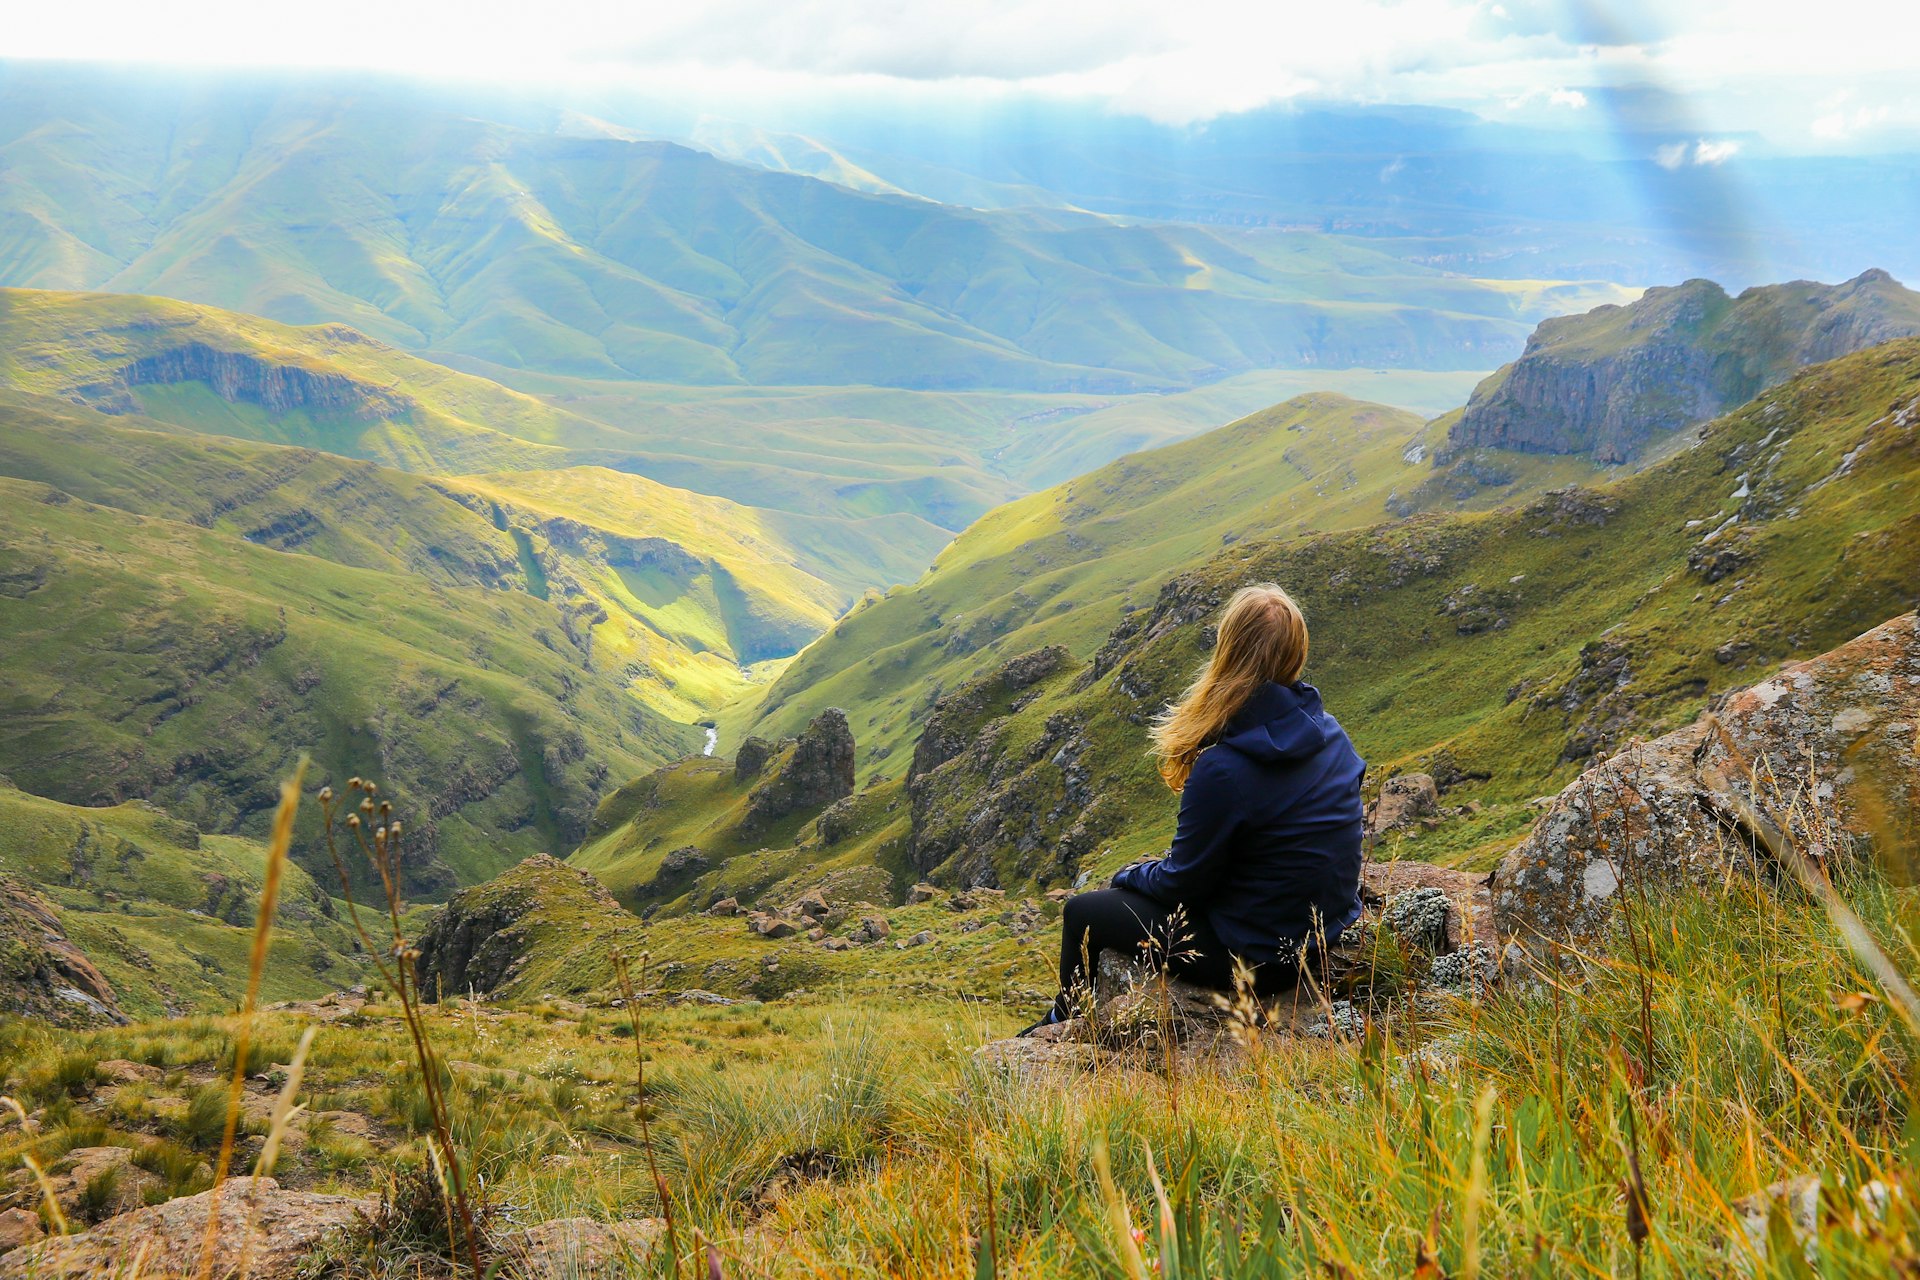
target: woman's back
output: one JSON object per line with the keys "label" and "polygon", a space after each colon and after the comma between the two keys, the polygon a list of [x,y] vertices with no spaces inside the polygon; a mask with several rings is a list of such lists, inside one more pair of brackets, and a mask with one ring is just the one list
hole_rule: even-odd
{"label": "woman's back", "polygon": [[1266,960],[1322,929],[1331,938],[1358,918],[1363,814],[1359,790],[1365,767],[1339,723],[1326,711],[1312,685],[1268,683],[1257,690],[1231,719],[1216,744],[1199,753],[1183,788],[1178,831],[1165,859],[1128,868],[1113,883],[1205,915],[1224,944],[1249,959]]}

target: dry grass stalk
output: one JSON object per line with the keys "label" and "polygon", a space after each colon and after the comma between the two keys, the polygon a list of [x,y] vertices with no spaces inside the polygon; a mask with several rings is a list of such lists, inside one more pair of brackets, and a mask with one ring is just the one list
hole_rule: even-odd
{"label": "dry grass stalk", "polygon": [[[627,958],[616,953],[613,957],[614,969],[631,1022],[636,1064],[636,1109],[640,1124],[643,1148],[649,1171],[661,1206],[670,1258],[670,1273],[678,1280],[680,1262],[672,1196],[667,1183],[659,1168],[651,1135],[645,1074],[645,1052],[639,1025],[638,1006]],[[641,961],[643,979],[649,955],[643,953]]]}
{"label": "dry grass stalk", "polygon": [[428,1034],[416,986],[415,966],[419,953],[405,939],[400,920],[403,897],[400,846],[403,824],[394,816],[391,801],[376,801],[378,785],[354,776],[347,786],[363,798],[343,822],[360,852],[376,873],[386,902],[391,941],[377,945],[363,922],[352,889],[352,878],[338,849],[334,794],[330,785],[320,791],[326,845],[348,906],[351,923],[387,988],[394,992],[401,1008],[429,1112],[432,1139],[429,1149],[446,1213],[449,1258],[456,1261],[463,1252],[474,1277],[483,1276],[477,1223],[463,1167],[452,1139],[449,1104],[441,1086],[440,1063]]}
{"label": "dry grass stalk", "polygon": [[229,1077],[227,1106],[221,1143],[215,1166],[206,1230],[203,1237],[198,1272],[202,1280],[210,1280],[218,1238],[220,1195],[231,1168],[251,1043],[253,1018],[269,950],[279,890],[287,861],[306,763],[303,757],[292,778],[282,783],[279,803],[274,818],[250,953],[248,978],[233,1048],[233,1066]]}

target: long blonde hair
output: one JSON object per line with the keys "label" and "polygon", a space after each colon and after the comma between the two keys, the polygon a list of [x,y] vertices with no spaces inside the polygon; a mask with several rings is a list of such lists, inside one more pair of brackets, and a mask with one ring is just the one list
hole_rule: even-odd
{"label": "long blonde hair", "polygon": [[1308,652],[1308,632],[1304,615],[1290,596],[1276,584],[1262,583],[1241,588],[1230,600],[1221,619],[1212,659],[1179,699],[1156,718],[1150,732],[1161,776],[1174,791],[1182,790],[1200,752],[1216,740],[1235,713],[1266,683],[1290,684],[1300,679]]}

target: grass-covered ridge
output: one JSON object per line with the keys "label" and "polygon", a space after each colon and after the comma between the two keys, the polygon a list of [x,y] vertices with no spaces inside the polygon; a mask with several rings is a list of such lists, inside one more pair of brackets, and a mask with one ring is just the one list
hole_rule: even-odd
{"label": "grass-covered ridge", "polygon": [[416,885],[441,888],[491,874],[526,853],[565,848],[578,836],[608,777],[627,775],[693,745],[695,731],[646,713],[619,681],[590,666],[585,639],[562,608],[525,592],[456,585],[268,549],[233,535],[86,502],[43,484],[0,479],[0,550],[7,566],[0,652],[5,669],[0,765],[23,789],[73,803],[100,804],[145,797],[210,831],[261,833],[276,796],[270,782],[308,751],[327,776],[374,775],[420,815]]}
{"label": "grass-covered ridge", "polygon": [[[847,707],[863,747],[897,725],[892,752],[878,764],[899,804],[907,749],[949,701],[988,708],[938,754],[912,802],[909,872],[1015,887],[1097,876],[1164,847],[1176,807],[1147,760],[1144,724],[1206,658],[1208,624],[1232,590],[1249,581],[1278,580],[1302,601],[1314,631],[1308,671],[1381,779],[1396,769],[1430,768],[1455,788],[1448,805],[1472,810],[1381,852],[1487,867],[1532,823],[1531,799],[1562,787],[1592,756],[1691,719],[1720,691],[1755,682],[1779,661],[1816,655],[1913,606],[1920,561],[1915,495],[1920,485],[1920,342],[1902,341],[1817,367],[1701,429],[1693,446],[1605,484],[1559,488],[1487,512],[1430,512],[1362,529],[1238,539],[1203,556],[1121,617],[1103,642],[1068,636],[1066,668],[1016,695],[993,692],[1011,647],[967,644],[972,613],[950,620],[903,591],[856,611],[802,656],[772,691],[776,697],[840,644],[852,657],[823,697]],[[903,640],[858,639],[864,619],[907,618]],[[1009,593],[1034,593],[1046,577],[1030,561],[1007,580]],[[939,678],[916,681],[914,662],[943,664]],[[1015,524],[1040,498],[997,514]],[[1022,606],[1009,612],[1020,623],[1049,612]],[[1154,453],[1099,473],[1115,478]],[[885,694],[862,702],[863,678]]]}
{"label": "grass-covered ridge", "polygon": [[[0,873],[19,877],[50,901],[65,933],[91,960],[113,987],[121,1012],[144,1019],[231,1008],[245,988],[253,926],[266,863],[265,845],[242,837],[210,835],[139,800],[95,809],[35,797],[0,781]],[[364,968],[340,905],[327,892],[331,877],[318,878],[295,866],[287,872],[266,980],[266,997],[273,1000],[312,997],[359,982]]]}
{"label": "grass-covered ridge", "polygon": [[1124,615],[1147,606],[1162,583],[1233,544],[1278,533],[1354,528],[1386,520],[1402,497],[1451,508],[1487,506],[1545,484],[1548,476],[1585,479],[1598,473],[1591,465],[1535,466],[1503,488],[1475,486],[1467,496],[1421,493],[1431,476],[1428,456],[1444,432],[1403,411],[1323,392],[1300,396],[1192,439],[1125,457],[1080,477],[993,510],[962,533],[920,581],[864,603],[793,662],[757,703],[748,701],[725,717],[730,738],[747,729],[790,734],[825,705],[848,707],[862,751],[863,773],[898,774],[939,694],[1017,654],[1055,643],[1088,658]]}
{"label": "grass-covered ridge", "polygon": [[[1915,1038],[1817,909],[1741,878],[1693,896],[1647,904],[1658,926],[1586,958],[1556,983],[1398,1009],[1386,1032],[1332,1042],[1259,1036],[1243,1055],[1168,1072],[1157,1055],[1129,1071],[1005,1078],[972,1056],[975,1044],[1020,1025],[1026,995],[997,959],[1021,948],[996,924],[906,954],[927,983],[951,980],[964,998],[910,985],[866,955],[821,955],[810,985],[847,975],[833,992],[716,1007],[643,998],[636,1009],[608,1007],[614,988],[502,1005],[451,1000],[424,1020],[443,1062],[460,1157],[522,1221],[577,1216],[615,1222],[660,1214],[662,1185],[689,1255],[696,1230],[713,1244],[724,1273],[1056,1276],[1202,1275],[1405,1274],[1423,1258],[1441,1274],[1698,1276],[1812,1274],[1783,1219],[1761,1261],[1738,1204],[1777,1179],[1814,1174],[1837,1211],[1815,1216],[1821,1275],[1895,1275],[1915,1258],[1911,1071]],[[57,1170],[69,1149],[110,1143],[157,1155],[205,1147],[185,1101],[210,1087],[238,1029],[233,1018],[202,1018],[57,1037],[29,1023],[0,1023],[8,1089],[46,1122],[0,1149]],[[275,1171],[285,1186],[359,1192],[427,1161],[425,1122],[397,1008],[379,1000],[319,1024],[302,1093],[318,1116]],[[1851,869],[1843,888],[1901,970],[1914,972],[1911,902],[1870,868]],[[708,983],[714,968],[684,948],[682,921],[650,928],[647,979],[671,992]],[[375,1259],[445,1247],[445,1235],[392,1233],[343,1240],[314,1259]],[[315,1010],[268,1012],[254,1034],[260,1062],[285,1061]],[[109,1088],[95,1074],[108,1059],[153,1065],[155,1080]],[[643,1142],[635,1086],[635,1040],[645,1057],[650,1143]]]}

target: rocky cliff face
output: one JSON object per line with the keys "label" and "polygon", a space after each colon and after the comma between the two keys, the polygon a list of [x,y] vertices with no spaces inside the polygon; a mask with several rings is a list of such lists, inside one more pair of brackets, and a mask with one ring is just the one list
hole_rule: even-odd
{"label": "rocky cliff face", "polygon": [[747,830],[761,830],[789,814],[817,811],[853,793],[855,774],[855,744],[845,712],[831,707],[814,719],[794,742],[791,751],[779,763],[772,777],[751,793],[744,825]]}
{"label": "rocky cliff face", "polygon": [[52,908],[20,880],[0,876],[0,1011],[44,1019],[60,1026],[83,1027],[124,1023],[113,989],[91,960],[66,937]]}
{"label": "rocky cliff face", "polygon": [[337,373],[309,370],[298,365],[265,360],[247,353],[223,350],[203,343],[193,342],[139,358],[120,371],[116,384],[94,390],[110,401],[112,389],[202,381],[226,402],[258,405],[276,413],[299,410],[370,420],[399,416],[410,409],[405,397]]}
{"label": "rocky cliff face", "polygon": [[1753,288],[1732,299],[1714,282],[1696,279],[1672,288],[1655,288],[1627,307],[1611,306],[1542,322],[1519,359],[1480,383],[1450,434],[1442,464],[1469,448],[1496,448],[1555,454],[1587,454],[1603,464],[1630,462],[1662,436],[1741,404],[1801,368],[1920,331],[1920,298],[1881,271],[1870,271],[1837,287],[1801,282]]}

